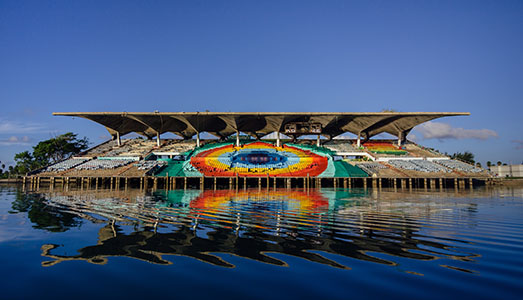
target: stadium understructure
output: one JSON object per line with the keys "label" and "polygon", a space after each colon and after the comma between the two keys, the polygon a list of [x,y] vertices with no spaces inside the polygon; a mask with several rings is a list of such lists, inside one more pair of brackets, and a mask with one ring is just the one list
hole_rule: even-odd
{"label": "stadium understructure", "polygon": [[[486,170],[457,160],[408,140],[407,135],[417,125],[441,117],[470,115],[469,113],[425,112],[327,113],[230,113],[206,112],[182,113],[79,112],[75,113],[54,113],[54,115],[85,118],[105,126],[111,135],[112,139],[65,160],[32,172],[28,176],[33,184],[45,180],[51,183],[72,181],[90,187],[109,182],[116,187],[131,185],[162,187],[168,189],[196,186],[203,188],[211,186],[262,187],[315,187],[326,186],[343,187],[375,185],[393,187],[438,187],[466,185],[473,186],[474,181],[487,182],[491,176]],[[376,139],[371,137],[385,133],[397,137],[393,139]],[[125,139],[121,138],[128,133],[135,133],[143,137]],[[171,138],[164,138],[170,132]]]}

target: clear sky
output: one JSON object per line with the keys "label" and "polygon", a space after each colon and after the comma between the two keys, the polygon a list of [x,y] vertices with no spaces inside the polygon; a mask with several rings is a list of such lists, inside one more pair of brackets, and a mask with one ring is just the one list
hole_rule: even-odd
{"label": "clear sky", "polygon": [[12,163],[14,153],[31,149],[38,141],[69,131],[88,137],[93,144],[102,142],[109,135],[103,126],[86,120],[51,116],[52,111],[319,111],[369,112],[393,109],[400,111],[469,111],[472,116],[443,118],[416,128],[408,137],[445,152],[472,151],[483,165],[487,160],[522,163],[523,156],[523,1],[230,1],[12,1],[0,0],[0,162]]}

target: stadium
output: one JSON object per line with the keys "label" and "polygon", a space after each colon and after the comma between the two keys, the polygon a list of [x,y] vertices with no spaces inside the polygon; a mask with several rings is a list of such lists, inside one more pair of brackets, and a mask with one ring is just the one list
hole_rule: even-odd
{"label": "stadium", "polygon": [[[408,140],[407,135],[415,126],[437,118],[469,115],[469,113],[443,112],[382,112],[358,113],[316,112],[312,113],[284,112],[164,112],[142,113],[120,112],[61,112],[52,115],[84,118],[104,126],[113,138],[65,160],[32,172],[24,179],[24,183],[29,182],[33,188],[45,182],[52,186],[73,184],[81,188],[96,188],[104,186],[116,189],[132,187],[161,189],[194,188],[206,189],[227,188],[277,188],[358,187],[431,188],[464,188],[489,183],[492,177],[487,171],[464,162],[452,159],[436,150],[424,147]],[[380,139],[372,138],[383,133],[391,134],[395,139]],[[139,134],[140,138],[122,139],[126,135],[132,133]],[[174,138],[161,138],[166,133],[174,134]],[[348,138],[346,134],[353,134],[355,138]]]}

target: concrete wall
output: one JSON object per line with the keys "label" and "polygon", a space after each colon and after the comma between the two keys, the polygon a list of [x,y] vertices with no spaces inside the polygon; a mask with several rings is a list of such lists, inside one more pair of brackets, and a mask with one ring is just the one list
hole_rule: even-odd
{"label": "concrete wall", "polygon": [[523,177],[523,164],[518,164],[520,165],[516,165],[496,166],[491,166],[490,168],[491,172],[492,172],[496,174],[500,177]]}

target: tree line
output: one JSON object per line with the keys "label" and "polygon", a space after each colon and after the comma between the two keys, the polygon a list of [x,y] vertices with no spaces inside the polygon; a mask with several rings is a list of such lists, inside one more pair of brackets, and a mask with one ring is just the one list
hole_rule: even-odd
{"label": "tree line", "polygon": [[32,170],[35,170],[68,158],[85,150],[88,148],[89,142],[86,137],[79,139],[76,134],[69,132],[40,142],[30,151],[25,151],[15,154],[14,158],[15,162],[15,166],[10,166],[6,169],[5,163],[0,162],[0,178],[4,178],[22,176]]}

